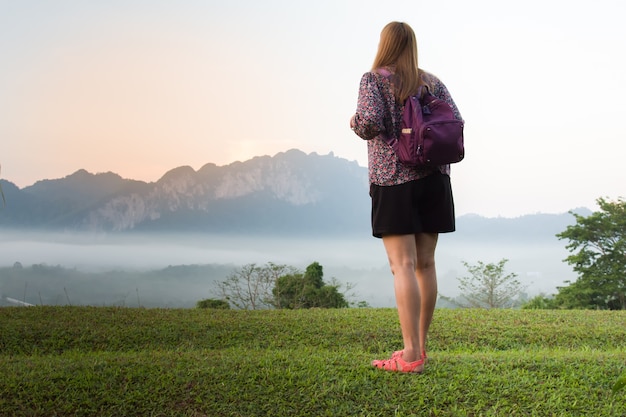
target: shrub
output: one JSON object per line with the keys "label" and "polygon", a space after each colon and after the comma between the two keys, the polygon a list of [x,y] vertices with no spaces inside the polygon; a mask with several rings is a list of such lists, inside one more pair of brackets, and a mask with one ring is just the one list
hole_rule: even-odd
{"label": "shrub", "polygon": [[212,299],[203,299],[205,300],[201,300],[196,303],[196,308],[205,309],[230,309],[230,306],[228,302],[224,300]]}

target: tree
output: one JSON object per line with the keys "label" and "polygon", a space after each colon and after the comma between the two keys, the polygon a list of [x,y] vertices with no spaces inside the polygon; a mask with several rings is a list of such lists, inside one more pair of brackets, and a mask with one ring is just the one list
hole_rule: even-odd
{"label": "tree", "polygon": [[507,259],[502,259],[496,264],[492,263],[486,264],[480,261],[475,265],[471,265],[466,262],[462,262],[470,274],[469,276],[458,278],[459,286],[462,296],[454,301],[454,303],[467,308],[499,308],[512,307],[515,303],[515,298],[520,295],[523,290],[522,284],[516,279],[517,275],[515,273],[505,274],[504,270]]}
{"label": "tree", "polygon": [[571,254],[565,259],[579,275],[576,281],[564,287],[558,287],[559,291],[555,298],[558,305],[564,308],[592,308],[620,310],[626,309],[626,201],[620,198],[615,201],[609,201],[600,197],[597,201],[600,210],[586,217],[570,212],[576,218],[576,224],[567,227],[565,231],[555,235],[560,239],[570,240],[566,247]]}
{"label": "tree", "polygon": [[348,307],[348,303],[343,295],[339,290],[341,285],[337,282],[333,280],[330,284],[325,284],[323,280],[323,268],[318,262],[314,262],[307,267],[305,273],[294,273],[282,276],[277,281],[273,290],[274,300],[274,305],[278,308],[297,309],[318,307],[325,308],[341,308]]}
{"label": "tree", "polygon": [[278,265],[271,262],[262,267],[252,264],[247,264],[234,272],[224,281],[216,283],[219,296],[230,304],[239,309],[265,309],[274,306],[274,297],[272,291],[279,277],[294,271],[294,268],[284,265]]}

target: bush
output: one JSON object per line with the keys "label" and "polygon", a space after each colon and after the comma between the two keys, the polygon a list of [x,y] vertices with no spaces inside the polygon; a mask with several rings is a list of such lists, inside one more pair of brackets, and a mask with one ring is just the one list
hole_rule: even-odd
{"label": "bush", "polygon": [[196,308],[205,309],[230,309],[230,306],[228,302],[224,300],[212,299],[203,299],[205,300],[201,300],[196,303]]}
{"label": "bush", "polygon": [[273,291],[275,303],[275,307],[289,309],[326,308],[346,308],[350,305],[346,300],[344,295],[339,290],[340,285],[335,280],[330,284],[326,284],[323,279],[323,268],[317,261],[308,266],[304,274],[296,273],[282,276],[277,279]]}
{"label": "bush", "polygon": [[557,307],[554,299],[552,298],[546,297],[542,295],[538,295],[533,298],[529,300],[522,305],[522,309],[556,309]]}

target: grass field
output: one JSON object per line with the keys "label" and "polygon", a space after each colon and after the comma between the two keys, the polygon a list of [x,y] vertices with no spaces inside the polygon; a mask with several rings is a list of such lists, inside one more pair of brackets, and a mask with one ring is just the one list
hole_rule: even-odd
{"label": "grass field", "polygon": [[613,393],[611,388],[626,371],[626,312],[592,311],[470,310],[437,310],[429,343],[429,363],[421,376],[383,372],[369,367],[371,359],[385,358],[402,346],[395,309],[298,310],[248,311],[87,307],[0,308],[0,416],[484,416],[626,416],[626,389]]}

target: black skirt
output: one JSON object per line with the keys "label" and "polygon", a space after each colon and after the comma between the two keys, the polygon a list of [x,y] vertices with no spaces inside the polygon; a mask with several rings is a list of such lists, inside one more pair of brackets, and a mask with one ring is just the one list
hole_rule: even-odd
{"label": "black skirt", "polygon": [[455,222],[454,205],[451,184],[449,175],[436,172],[423,178],[398,185],[386,186],[370,185],[370,195],[372,199],[372,210],[371,215],[373,236],[380,238],[386,235],[398,235],[422,233],[446,233],[455,231]]}

